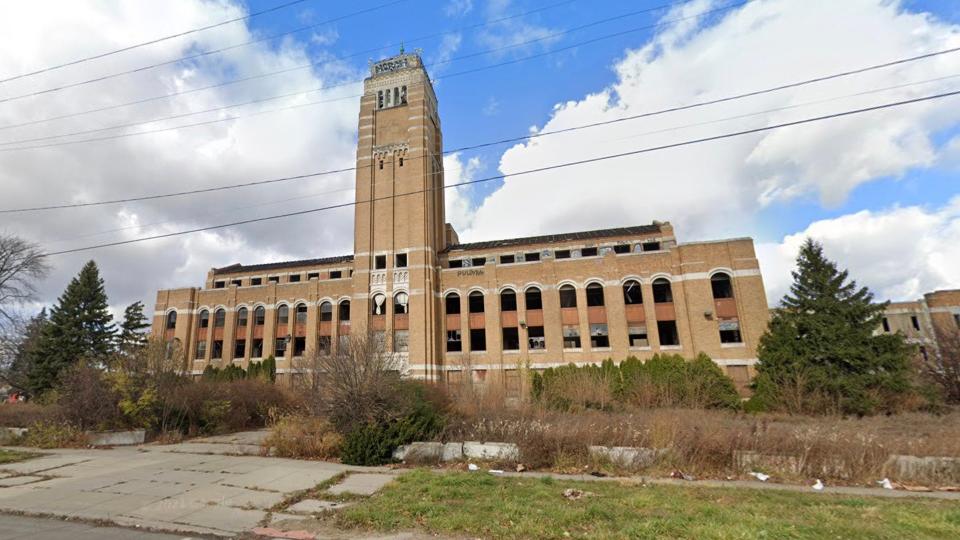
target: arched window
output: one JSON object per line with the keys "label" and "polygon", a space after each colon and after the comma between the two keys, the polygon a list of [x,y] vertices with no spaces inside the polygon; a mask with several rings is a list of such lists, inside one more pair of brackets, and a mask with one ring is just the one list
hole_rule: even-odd
{"label": "arched window", "polygon": [[350,321],[350,300],[343,300],[338,306],[338,315],[339,321]]}
{"label": "arched window", "polygon": [[604,295],[603,286],[598,283],[592,283],[586,286],[586,298],[588,307],[597,307],[604,306]]}
{"label": "arched window", "polygon": [[265,306],[257,306],[254,311],[254,318],[256,326],[263,326],[265,323]]}
{"label": "arched window", "polygon": [[289,320],[289,307],[286,305],[280,305],[277,309],[277,321],[278,325],[284,324],[288,324]]}
{"label": "arched window", "polygon": [[306,303],[301,303],[296,305],[296,324],[306,324],[308,312]]}
{"label": "arched window", "polygon": [[224,327],[225,323],[225,317],[226,313],[225,309],[222,308],[215,311],[214,316],[214,326],[218,328]]}
{"label": "arched window", "polygon": [[525,302],[526,310],[542,310],[542,295],[540,289],[532,287],[525,291]]}
{"label": "arched window", "polygon": [[246,327],[248,323],[248,308],[242,307],[237,310],[237,327]]}
{"label": "arched window", "polygon": [[623,291],[624,301],[626,305],[633,305],[642,304],[642,293],[640,283],[634,280],[628,280],[623,285]]}
{"label": "arched window", "polygon": [[562,285],[559,290],[561,308],[576,308],[577,306],[576,289],[571,285]]}
{"label": "arched window", "polygon": [[469,313],[484,313],[484,294],[478,291],[475,291],[470,293],[468,297],[469,307]]}
{"label": "arched window", "polygon": [[199,312],[198,323],[199,328],[205,328],[209,327],[209,312],[206,310]]}
{"label": "arched window", "polygon": [[398,292],[394,297],[394,314],[404,314],[408,313],[408,304],[409,298],[407,293],[403,292]]}
{"label": "arched window", "polygon": [[659,278],[654,280],[652,285],[654,300],[655,303],[672,303],[673,301],[671,285],[667,279],[663,278]]}
{"label": "arched window", "polygon": [[715,299],[733,298],[733,291],[731,279],[729,275],[721,272],[711,276],[711,282],[713,297]]}
{"label": "arched window", "polygon": [[456,314],[460,314],[461,310],[460,301],[460,296],[456,293],[449,293],[445,298],[445,312],[447,315]]}
{"label": "arched window", "polygon": [[171,311],[167,314],[166,321],[166,329],[173,329],[176,327],[177,315],[177,311]]}
{"label": "arched window", "polygon": [[320,322],[327,322],[332,321],[332,304],[329,302],[323,302],[320,306]]}
{"label": "arched window", "polygon": [[500,293],[501,312],[513,312],[517,311],[516,293],[510,289],[506,289]]}
{"label": "arched window", "polygon": [[381,293],[376,293],[371,299],[371,315],[384,315],[386,308],[386,299],[385,295]]}

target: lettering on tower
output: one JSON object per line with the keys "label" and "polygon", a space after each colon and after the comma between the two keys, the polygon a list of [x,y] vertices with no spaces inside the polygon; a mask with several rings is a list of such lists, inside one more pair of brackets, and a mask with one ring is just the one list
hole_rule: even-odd
{"label": "lettering on tower", "polygon": [[404,56],[402,57],[388,59],[374,64],[373,69],[374,76],[391,72],[408,67],[408,58]]}

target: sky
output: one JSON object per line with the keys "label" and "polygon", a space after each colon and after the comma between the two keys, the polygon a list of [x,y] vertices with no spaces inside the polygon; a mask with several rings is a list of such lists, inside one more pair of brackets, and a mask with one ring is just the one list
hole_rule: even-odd
{"label": "sky", "polygon": [[[0,210],[98,201],[204,188],[354,166],[361,81],[369,73],[368,61],[420,48],[438,96],[446,150],[600,122],[746,93],[960,46],[960,3],[948,0],[695,0],[674,3],[634,0],[364,0],[352,2],[304,1],[245,19],[289,0],[39,1],[11,3],[0,20],[0,80],[228,20],[242,20],[72,65],[0,82]],[[809,236],[823,243],[826,253],[882,299],[912,300],[933,289],[960,288],[960,95],[818,122],[533,174],[516,174],[529,169],[731,133],[960,89],[960,51],[859,74],[710,105],[445,156],[447,184],[502,175],[502,179],[448,190],[447,215],[463,242],[670,221],[680,242],[753,237],[771,306],[787,291],[797,248]],[[139,299],[152,308],[157,289],[202,285],[210,267],[348,254],[352,251],[352,208],[348,208],[50,257],[51,273],[39,286],[38,304],[51,304],[88,259],[98,261],[114,312]],[[47,211],[0,213],[0,231],[25,237],[50,253],[353,201],[353,175],[342,173],[188,196]]]}

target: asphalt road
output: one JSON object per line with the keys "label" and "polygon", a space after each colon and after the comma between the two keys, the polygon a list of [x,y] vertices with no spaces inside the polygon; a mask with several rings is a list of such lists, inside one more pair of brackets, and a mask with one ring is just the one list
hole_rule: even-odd
{"label": "asphalt road", "polygon": [[88,523],[73,521],[65,521],[53,518],[49,519],[7,515],[0,515],[0,540],[29,539],[56,540],[132,540],[136,539],[153,540],[180,540],[190,538],[185,536],[146,532],[134,529],[94,525]]}

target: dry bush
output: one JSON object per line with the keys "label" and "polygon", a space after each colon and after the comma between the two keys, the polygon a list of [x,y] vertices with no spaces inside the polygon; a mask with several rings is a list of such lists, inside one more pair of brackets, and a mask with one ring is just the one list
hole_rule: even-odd
{"label": "dry bush", "polygon": [[297,408],[299,404],[295,396],[284,388],[262,380],[238,380],[227,382],[219,382],[200,380],[176,387],[169,396],[164,396],[164,400],[169,402],[170,409],[174,411],[171,425],[179,426],[181,430],[188,435],[219,433],[244,430],[264,426],[271,415],[281,411],[291,411]]}
{"label": "dry bush", "polygon": [[288,415],[280,418],[272,427],[271,435],[262,443],[266,451],[272,450],[272,456],[305,459],[333,459],[339,457],[341,447],[343,443],[343,437],[336,432],[330,422],[325,419],[312,416],[294,415]]}
{"label": "dry bush", "polygon": [[59,448],[80,448],[88,445],[88,441],[85,432],[76,426],[61,422],[39,421],[29,426],[26,433],[20,442],[24,446],[46,449]]}
{"label": "dry bush", "polygon": [[118,404],[120,397],[115,389],[105,377],[103,370],[82,362],[61,374],[61,381],[57,391],[57,401],[66,422],[84,430],[108,430],[122,428],[124,423]]}
{"label": "dry bush", "polygon": [[54,421],[62,417],[60,408],[58,406],[49,404],[40,404],[32,402],[19,402],[15,403],[0,403],[0,426],[5,427],[26,427],[34,423],[42,421]]}

